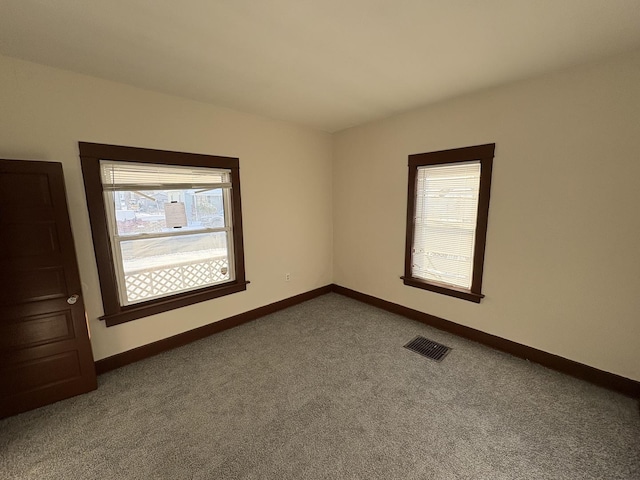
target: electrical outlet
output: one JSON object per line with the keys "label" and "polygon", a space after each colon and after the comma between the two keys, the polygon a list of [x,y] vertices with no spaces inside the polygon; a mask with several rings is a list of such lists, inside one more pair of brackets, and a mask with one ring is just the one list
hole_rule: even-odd
{"label": "electrical outlet", "polygon": [[291,274],[289,273],[285,273],[285,281],[287,281],[287,282],[291,280]]}

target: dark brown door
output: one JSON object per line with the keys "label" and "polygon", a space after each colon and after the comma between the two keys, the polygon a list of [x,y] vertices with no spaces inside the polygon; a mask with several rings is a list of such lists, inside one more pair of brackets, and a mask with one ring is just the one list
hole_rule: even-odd
{"label": "dark brown door", "polygon": [[62,167],[60,163],[10,160],[0,160],[0,327],[0,418],[28,410],[95,389],[97,385],[95,371],[81,294],[81,287],[67,207]]}

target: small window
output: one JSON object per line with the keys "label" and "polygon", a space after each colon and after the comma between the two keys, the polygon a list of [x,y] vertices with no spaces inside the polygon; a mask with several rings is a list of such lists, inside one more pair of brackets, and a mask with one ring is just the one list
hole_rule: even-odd
{"label": "small window", "polygon": [[413,155],[409,156],[409,171],[407,229],[404,284],[479,303],[483,296],[481,291],[490,191],[491,175],[495,144],[484,145]]}
{"label": "small window", "polygon": [[109,326],[246,289],[242,241],[239,174],[239,159],[95,144],[80,143],[80,152],[105,312],[104,318]]}

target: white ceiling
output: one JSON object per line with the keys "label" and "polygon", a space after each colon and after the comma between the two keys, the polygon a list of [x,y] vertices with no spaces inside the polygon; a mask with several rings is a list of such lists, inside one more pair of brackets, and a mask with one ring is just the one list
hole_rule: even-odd
{"label": "white ceiling", "polygon": [[0,53],[19,58],[265,116],[292,121],[331,132],[483,88],[504,83],[640,47],[640,0],[52,0],[0,0]]}

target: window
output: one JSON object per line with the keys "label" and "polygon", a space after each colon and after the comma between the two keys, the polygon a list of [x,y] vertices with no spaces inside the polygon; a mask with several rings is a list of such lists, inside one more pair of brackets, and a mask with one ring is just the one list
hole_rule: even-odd
{"label": "window", "polygon": [[404,284],[479,303],[484,296],[481,291],[490,191],[491,175],[495,144],[484,145],[413,155],[409,156],[408,204]]}
{"label": "window", "polygon": [[233,158],[87,143],[81,142],[79,147],[104,308],[104,319],[109,326],[240,291],[246,289],[243,248],[239,174],[239,159]]}

